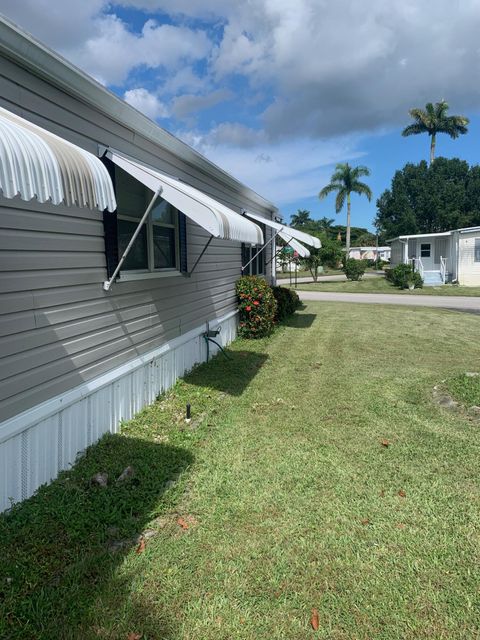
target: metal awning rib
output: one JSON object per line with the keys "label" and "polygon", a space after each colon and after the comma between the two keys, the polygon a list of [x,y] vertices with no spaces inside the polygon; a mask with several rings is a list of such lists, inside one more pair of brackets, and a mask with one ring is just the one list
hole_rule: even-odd
{"label": "metal awning rib", "polygon": [[300,257],[304,258],[308,258],[310,255],[310,251],[302,244],[298,241],[290,237],[286,232],[280,231],[279,236],[297,252]]}
{"label": "metal awning rib", "polygon": [[288,238],[292,238],[315,248],[321,248],[321,243],[319,239],[306,233],[292,228],[280,223],[262,217],[256,214],[246,211],[246,215],[254,220],[259,221],[279,232],[284,233],[286,237],[282,238],[288,242]]}
{"label": "metal awning rib", "polygon": [[6,199],[18,196],[27,201],[36,198],[40,203],[50,202],[56,205],[63,203],[67,205],[103,210],[114,211],[116,207],[114,189],[108,172],[99,158],[75,145],[0,107],[0,189]]}
{"label": "metal awning rib", "polygon": [[254,245],[263,245],[263,233],[259,226],[241,216],[197,189],[175,178],[164,174],[137,161],[131,159],[112,150],[108,150],[106,154],[114,163],[148,188],[155,193],[161,187],[161,197],[182,212],[194,222],[206,230],[214,237]]}

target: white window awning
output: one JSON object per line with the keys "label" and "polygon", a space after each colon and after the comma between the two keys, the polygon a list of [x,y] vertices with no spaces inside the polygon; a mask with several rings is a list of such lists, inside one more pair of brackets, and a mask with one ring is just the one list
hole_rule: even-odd
{"label": "white window awning", "polygon": [[263,234],[260,227],[197,189],[175,178],[109,149],[105,155],[118,166],[155,193],[160,190],[162,198],[175,207],[194,222],[206,230],[214,237],[254,245],[263,245]]}
{"label": "white window awning", "polygon": [[107,170],[99,158],[75,145],[20,117],[0,107],[0,188],[5,198],[13,198],[19,196],[26,201],[37,199],[40,203],[50,202],[56,205],[63,203],[70,206],[112,211],[116,210],[116,203],[113,185]]}
{"label": "white window awning", "polygon": [[253,213],[246,211],[246,215],[254,220],[259,221],[279,232],[283,232],[285,235],[284,240],[288,241],[287,238],[294,239],[306,244],[315,248],[320,248],[321,244],[320,240],[314,236],[287,226],[288,225],[281,224]]}
{"label": "white window awning", "polygon": [[303,258],[307,258],[311,255],[309,250],[302,244],[298,241],[292,238],[286,233],[282,231],[279,231],[278,235],[289,245],[297,252],[299,256]]}

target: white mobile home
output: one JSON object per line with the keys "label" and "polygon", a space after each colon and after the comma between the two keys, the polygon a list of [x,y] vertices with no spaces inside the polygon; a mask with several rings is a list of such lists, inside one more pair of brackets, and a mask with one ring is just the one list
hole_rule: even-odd
{"label": "white mobile home", "polygon": [[121,419],[128,419],[198,362],[206,360],[205,331],[220,328],[219,340],[224,346],[237,335],[235,283],[242,273],[262,274],[268,279],[274,277],[274,206],[11,23],[0,18],[0,510],[28,496],[74,462],[78,453],[106,432],[116,432]]}
{"label": "white mobile home", "polygon": [[426,285],[440,285],[449,282],[454,282],[466,286],[480,286],[480,227],[471,227],[438,233],[410,235],[400,236],[391,240],[391,267],[404,263],[412,263],[414,267],[421,275]]}
{"label": "white mobile home", "polygon": [[391,250],[390,246],[361,246],[359,247],[350,247],[349,252],[349,258],[352,258],[360,260],[375,260],[379,259],[383,261],[389,261],[390,259]]}

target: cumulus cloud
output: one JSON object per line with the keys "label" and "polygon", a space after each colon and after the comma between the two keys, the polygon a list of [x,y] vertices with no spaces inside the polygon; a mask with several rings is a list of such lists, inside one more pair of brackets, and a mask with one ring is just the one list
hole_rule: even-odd
{"label": "cumulus cloud", "polygon": [[168,110],[164,104],[159,99],[156,95],[143,88],[136,88],[126,91],[124,94],[124,100],[132,106],[143,113],[148,117],[154,120],[158,118],[165,118],[169,116]]}

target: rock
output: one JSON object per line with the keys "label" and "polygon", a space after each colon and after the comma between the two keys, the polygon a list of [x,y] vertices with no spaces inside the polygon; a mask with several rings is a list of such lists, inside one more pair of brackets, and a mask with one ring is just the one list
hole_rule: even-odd
{"label": "rock", "polygon": [[106,473],[97,473],[92,477],[90,481],[92,485],[101,487],[106,488],[108,483],[108,474]]}
{"label": "rock", "polygon": [[117,483],[120,483],[132,478],[135,474],[133,467],[129,466],[127,466],[116,480]]}
{"label": "rock", "polygon": [[480,415],[480,406],[474,405],[475,406],[471,406],[469,409],[470,412],[476,415]]}
{"label": "rock", "polygon": [[476,372],[466,372],[465,375],[467,377],[478,377],[480,374],[480,373]]}
{"label": "rock", "polygon": [[458,407],[458,403],[451,398],[451,397],[445,395],[441,396],[437,399],[438,404],[443,407],[449,409],[455,409]]}
{"label": "rock", "polygon": [[152,529],[146,529],[143,533],[142,535],[145,540],[152,538],[158,534],[158,530]]}

